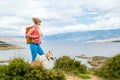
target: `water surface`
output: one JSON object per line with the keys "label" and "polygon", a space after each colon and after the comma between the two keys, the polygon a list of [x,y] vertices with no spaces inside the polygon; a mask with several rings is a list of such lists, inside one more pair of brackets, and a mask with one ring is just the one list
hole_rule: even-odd
{"label": "water surface", "polygon": [[[69,56],[74,57],[77,55],[81,55],[83,54],[89,56],[103,56],[110,57],[114,55],[119,53],[120,51],[120,43],[118,42],[114,43],[116,42],[112,43],[113,42],[109,43],[88,43],[72,42],[43,42],[41,45],[41,46],[45,52],[50,51],[48,50],[52,51],[53,54],[58,58],[65,55]],[[31,61],[31,54],[29,49],[29,45],[28,45],[25,43],[13,43],[24,47],[26,48],[24,49],[8,50],[1,50],[0,53],[0,59],[12,59],[16,57],[20,57],[24,59],[29,62]],[[88,66],[90,65],[86,63],[88,62],[86,60],[75,58],[78,60],[82,61],[82,63],[87,65]],[[52,64],[53,62],[48,63],[52,66],[54,64]]]}

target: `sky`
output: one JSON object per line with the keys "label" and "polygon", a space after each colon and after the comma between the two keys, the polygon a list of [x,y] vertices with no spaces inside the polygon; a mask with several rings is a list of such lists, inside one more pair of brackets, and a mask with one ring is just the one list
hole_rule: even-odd
{"label": "sky", "polygon": [[72,32],[85,31],[100,30],[119,29],[120,27],[120,0],[0,0],[0,36],[24,36],[25,34],[25,29],[27,26],[31,26],[34,25],[33,20],[32,22],[32,17],[38,17],[41,19],[42,23],[40,27],[41,31],[42,31],[43,35],[50,35],[54,34]]}

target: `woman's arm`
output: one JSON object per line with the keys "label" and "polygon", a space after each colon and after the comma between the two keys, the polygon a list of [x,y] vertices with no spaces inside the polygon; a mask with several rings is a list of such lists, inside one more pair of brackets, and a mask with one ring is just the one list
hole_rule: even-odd
{"label": "woman's arm", "polygon": [[32,38],[38,38],[40,36],[38,35],[32,35],[32,34],[35,30],[34,26],[33,28],[29,29],[31,30],[25,35]]}

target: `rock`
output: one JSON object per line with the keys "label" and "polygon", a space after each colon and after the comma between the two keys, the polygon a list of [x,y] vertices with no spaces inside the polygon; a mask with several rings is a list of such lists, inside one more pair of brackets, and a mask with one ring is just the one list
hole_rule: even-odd
{"label": "rock", "polygon": [[10,62],[10,60],[0,60],[0,63]]}
{"label": "rock", "polygon": [[92,64],[90,65],[95,66],[94,68],[98,69],[99,68],[100,68],[107,63],[107,62],[109,58],[108,57],[100,56],[96,56],[92,57],[91,63],[90,61],[87,62]]}
{"label": "rock", "polygon": [[79,55],[81,56],[77,56],[75,57],[87,59],[89,59],[93,58],[85,55]]}
{"label": "rock", "polygon": [[92,67],[96,69],[100,68],[105,64],[106,64],[109,58],[107,57],[101,56],[97,56],[91,57],[83,55],[79,55],[81,56],[77,56],[75,57],[81,58],[88,59],[88,63],[92,66],[94,66]]}

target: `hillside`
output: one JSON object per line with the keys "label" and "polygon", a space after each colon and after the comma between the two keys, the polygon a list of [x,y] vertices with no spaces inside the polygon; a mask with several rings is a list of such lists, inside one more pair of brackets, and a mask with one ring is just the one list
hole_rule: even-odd
{"label": "hillside", "polygon": [[[113,29],[111,30],[102,30],[88,31],[74,32],[62,33],[50,35],[44,35],[42,39],[44,41],[71,41],[86,42],[120,42],[120,29]],[[11,36],[13,37],[7,36],[0,36],[0,40],[7,42],[12,42],[10,41],[17,42],[25,42],[25,36]]]}
{"label": "hillside", "polygon": [[78,41],[82,42],[87,41],[99,40],[103,40],[115,38],[120,38],[120,29],[114,29],[112,30],[103,30],[89,31],[77,32],[73,32],[65,33],[57,34],[46,36],[43,37],[44,40],[51,41]]}

